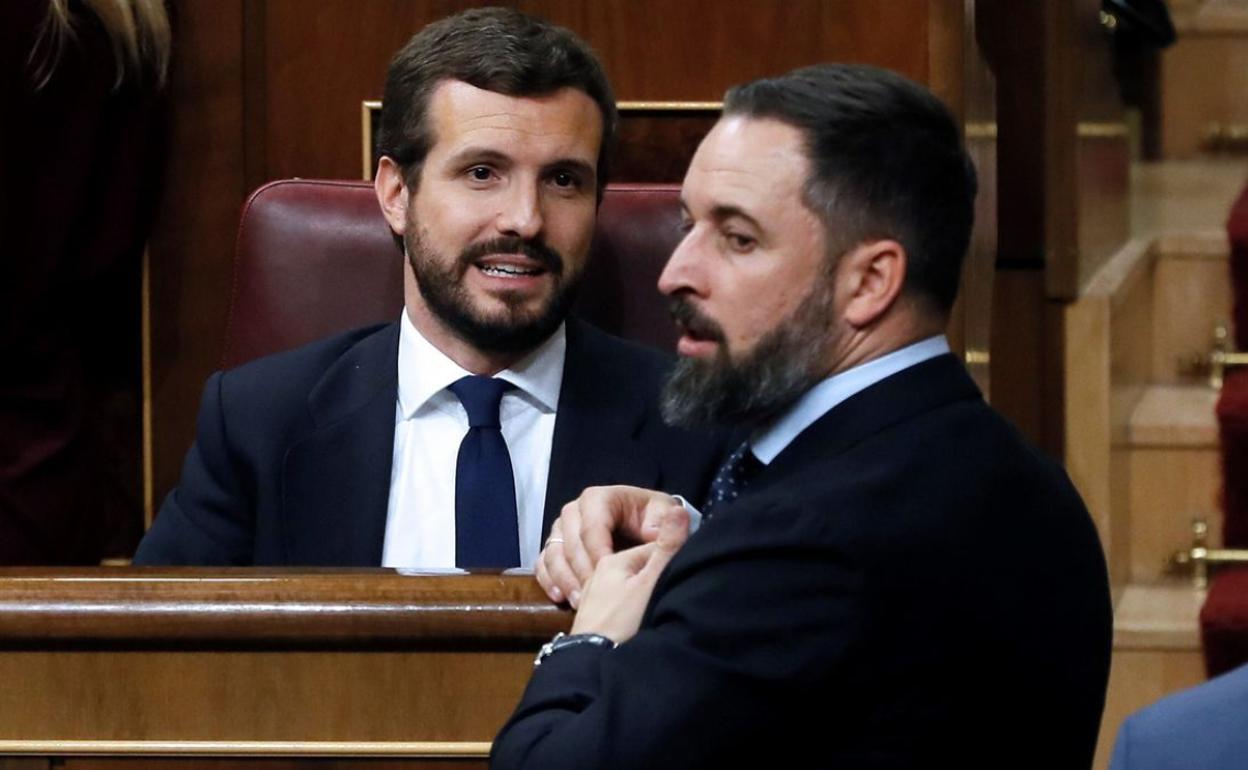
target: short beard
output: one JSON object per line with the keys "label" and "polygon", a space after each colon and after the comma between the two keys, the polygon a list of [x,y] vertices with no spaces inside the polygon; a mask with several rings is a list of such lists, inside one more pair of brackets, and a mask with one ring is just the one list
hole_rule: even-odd
{"label": "short beard", "polygon": [[[447,264],[423,242],[413,225],[404,239],[405,250],[419,291],[430,311],[460,338],[478,350],[491,353],[524,353],[535,348],[551,336],[568,315],[580,284],[581,273],[565,275],[565,260],[557,251],[540,241],[515,237],[502,237],[468,246],[453,263]],[[535,311],[526,311],[510,297],[503,295],[508,304],[503,312],[489,316],[473,306],[472,298],[464,286],[464,277],[475,261],[487,254],[521,254],[538,262],[554,277],[554,287],[545,305]]]}
{"label": "short beard", "polygon": [[826,375],[825,367],[831,345],[832,294],[831,285],[820,283],[802,301],[790,316],[760,338],[753,350],[736,363],[731,360],[722,330],[717,323],[701,315],[688,300],[677,298],[672,305],[673,317],[702,336],[718,340],[720,346],[712,360],[685,357],[678,360],[662,391],[661,410],[664,421],[673,426],[693,427],[715,423],[756,423],[778,414],[792,404]]}

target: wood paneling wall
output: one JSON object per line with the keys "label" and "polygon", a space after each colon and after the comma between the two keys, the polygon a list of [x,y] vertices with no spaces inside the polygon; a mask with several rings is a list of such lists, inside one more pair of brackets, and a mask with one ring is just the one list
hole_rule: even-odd
{"label": "wood paneling wall", "polygon": [[[294,176],[351,178],[360,176],[361,101],[379,98],[388,58],[422,25],[463,8],[487,3],[450,0],[174,0],[175,61],[172,77],[174,121],[168,190],[152,249],[152,493],[156,506],[177,480],[184,452],[191,442],[202,382],[220,360],[237,215],[247,192],[267,180]],[[976,42],[965,31],[965,0],[686,0],[529,0],[497,3],[536,13],[578,31],[599,51],[620,100],[715,101],[733,83],[821,61],[852,60],[887,66],[928,84],[961,110],[966,66],[982,66],[964,54]]]}
{"label": "wood paneling wall", "polygon": [[1017,423],[1030,438],[1057,458],[1063,455],[1064,386],[1062,308],[1080,294],[1084,282],[1127,241],[1128,144],[1122,106],[1112,74],[1110,42],[1098,20],[1099,0],[1057,0],[1041,3],[1022,0],[981,3],[982,42],[997,77],[999,230],[991,367],[994,405]]}
{"label": "wood paneling wall", "polygon": [[502,3],[329,0],[266,0],[260,20],[264,27],[263,67],[248,68],[248,88],[254,87],[253,76],[263,79],[267,95],[264,113],[247,118],[263,122],[263,174],[268,178],[359,175],[359,101],[379,98],[389,58],[419,28],[460,8],[475,5],[511,5],[576,30],[599,52],[619,101],[717,101],[730,84],[824,60],[849,59],[889,66],[923,82],[928,79],[927,38],[928,0],[876,3],[857,0],[756,0],[733,3],[730,14],[722,2],[707,0],[638,0],[606,2],[587,0],[536,0]]}
{"label": "wood paneling wall", "polygon": [[219,359],[223,336],[230,258],[240,207],[246,188],[244,176],[243,1],[239,0],[195,0],[173,4],[174,54],[170,78],[171,124],[165,191],[149,251],[151,332],[150,379],[152,469],[147,496],[158,502],[174,481],[193,432],[194,417],[204,379]]}

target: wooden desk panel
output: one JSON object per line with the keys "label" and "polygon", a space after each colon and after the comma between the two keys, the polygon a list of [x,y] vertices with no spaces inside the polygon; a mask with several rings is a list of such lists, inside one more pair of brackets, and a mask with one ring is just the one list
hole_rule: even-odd
{"label": "wooden desk panel", "polygon": [[404,576],[385,569],[329,572],[128,569],[61,571],[0,569],[0,754],[56,756],[376,757],[480,759],[521,694],[539,644],[568,625],[572,615],[549,605],[530,576]]}
{"label": "wooden desk panel", "polygon": [[476,742],[489,741],[519,699],[535,653],[376,652],[362,651],[66,651],[46,652],[5,651],[0,660],[0,752],[11,741],[213,741]]}

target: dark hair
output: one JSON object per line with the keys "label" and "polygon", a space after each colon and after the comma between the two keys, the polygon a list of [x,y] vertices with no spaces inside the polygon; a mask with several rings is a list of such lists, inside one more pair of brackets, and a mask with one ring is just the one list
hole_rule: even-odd
{"label": "dark hair", "polygon": [[468,10],[425,26],[394,57],[387,73],[375,157],[389,156],[399,165],[410,188],[415,186],[424,160],[435,140],[426,116],[429,99],[439,82],[456,79],[479,88],[510,96],[541,96],[568,86],[584,92],[597,103],[603,118],[603,137],[597,164],[599,197],[607,179],[609,150],[614,140],[617,118],[614,96],[603,70],[592,49],[570,30],[508,8],[484,8]]}
{"label": "dark hair", "polygon": [[780,77],[761,79],[730,89],[725,97],[724,114],[777,119],[804,132],[812,171],[804,189],[804,204],[823,219],[830,248],[836,256],[858,243],[875,238],[895,238],[905,247],[908,259],[905,290],[929,300],[933,309],[946,314],[956,298],[963,259],[969,244],[977,184],[975,169],[963,147],[960,130],[947,108],[927,89],[893,72],[865,65],[823,64],[796,70]]}

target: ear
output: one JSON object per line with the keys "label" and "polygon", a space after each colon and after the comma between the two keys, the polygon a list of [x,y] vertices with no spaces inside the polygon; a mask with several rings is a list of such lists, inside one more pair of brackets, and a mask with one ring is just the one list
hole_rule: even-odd
{"label": "ear", "polygon": [[383,156],[380,160],[374,182],[374,187],[380,208],[390,227],[398,235],[404,235],[407,224],[407,211],[409,203],[409,194],[401,169],[391,158]]}
{"label": "ear", "polygon": [[837,269],[838,281],[846,298],[844,306],[844,319],[855,328],[866,327],[881,318],[898,300],[904,283],[907,265],[907,256],[904,247],[896,240],[881,240],[860,244],[842,256]]}

